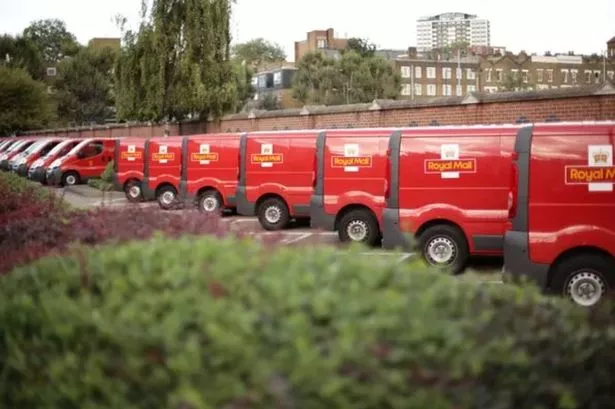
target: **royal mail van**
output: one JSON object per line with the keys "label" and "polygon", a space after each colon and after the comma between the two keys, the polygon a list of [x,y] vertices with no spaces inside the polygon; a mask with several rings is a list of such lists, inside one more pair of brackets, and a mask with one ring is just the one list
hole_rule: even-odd
{"label": "royal mail van", "polygon": [[337,232],[341,242],[355,241],[371,245],[379,244],[381,237],[381,223],[386,183],[388,138],[396,130],[392,128],[375,129],[358,129],[328,130],[318,135],[316,146],[316,183],[310,205],[311,227]]}
{"label": "royal mail van", "polygon": [[214,134],[194,135],[184,138],[182,142],[182,167],[179,194],[179,200],[184,203],[195,204],[201,212],[210,213],[218,213],[225,209],[234,209],[236,204],[236,190],[239,172],[239,142],[241,133],[227,133],[225,134]]}
{"label": "royal mail van", "polygon": [[113,138],[89,138],[81,141],[65,155],[52,162],[46,170],[46,178],[49,184],[54,185],[67,186],[87,182],[88,179],[100,177],[104,171],[108,163],[113,160],[114,156],[115,142]]}
{"label": "royal mail van", "polygon": [[57,159],[63,157],[82,141],[82,139],[64,139],[46,154],[42,155],[32,163],[28,170],[27,178],[31,180],[36,181],[42,184],[47,184],[46,173],[47,168]]}
{"label": "royal mail van", "polygon": [[170,209],[179,203],[177,199],[181,175],[182,163],[182,142],[184,137],[180,136],[171,136],[169,137],[156,137],[146,140],[144,146],[145,161],[142,187],[144,200],[148,201],[156,199],[159,205],[163,209]]}
{"label": "royal mail van", "polygon": [[113,183],[115,190],[124,191],[127,199],[132,202],[139,202],[143,200],[142,183],[144,176],[144,171],[145,157],[144,153],[146,138],[140,137],[122,137],[115,140],[115,155],[113,169]]}
{"label": "royal mail van", "polygon": [[4,152],[0,154],[0,170],[10,171],[10,161],[16,156],[20,154],[30,147],[34,143],[39,140],[37,138],[24,138],[13,144]]}
{"label": "royal mail van", "polygon": [[389,168],[387,188],[385,194],[386,207],[383,212],[383,247],[387,249],[400,248],[410,251],[416,249],[428,264],[457,273],[463,270],[470,255],[502,255],[503,239],[507,224],[512,149],[519,125],[503,126],[429,127],[408,128],[393,134],[389,140]]}
{"label": "royal mail van", "polygon": [[0,143],[0,154],[4,152],[14,144],[19,141],[17,138],[7,138]]}
{"label": "royal mail van", "polygon": [[321,131],[310,130],[297,131],[259,132],[243,134],[240,139],[239,182],[237,188],[237,211],[239,215],[252,216],[257,215],[260,223],[266,230],[277,230],[285,228],[291,219],[309,218],[310,200],[315,182],[315,151],[316,139]]}
{"label": "royal mail van", "polygon": [[31,146],[31,150],[26,154],[25,154],[14,164],[16,173],[21,176],[27,177],[28,171],[32,164],[41,157],[46,155],[48,153],[64,139],[62,138],[54,137],[50,137],[37,142]]}
{"label": "royal mail van", "polygon": [[615,289],[615,164],[613,158],[615,151],[615,122],[586,123],[537,124],[525,127],[519,131],[514,148],[514,155],[510,213],[511,227],[505,236],[504,257],[506,275],[513,278],[523,276],[530,278],[546,291],[562,295],[583,306],[597,305],[607,292]]}

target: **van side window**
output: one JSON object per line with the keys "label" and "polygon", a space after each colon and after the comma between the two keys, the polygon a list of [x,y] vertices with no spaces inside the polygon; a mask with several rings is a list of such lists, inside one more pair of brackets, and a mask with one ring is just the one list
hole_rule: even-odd
{"label": "van side window", "polygon": [[92,142],[85,146],[82,150],[83,154],[83,159],[88,158],[101,154],[103,151],[103,144],[100,142]]}
{"label": "van side window", "polygon": [[40,156],[44,156],[46,155],[54,148],[60,143],[58,142],[50,142],[52,143],[48,143],[42,150],[41,149]]}

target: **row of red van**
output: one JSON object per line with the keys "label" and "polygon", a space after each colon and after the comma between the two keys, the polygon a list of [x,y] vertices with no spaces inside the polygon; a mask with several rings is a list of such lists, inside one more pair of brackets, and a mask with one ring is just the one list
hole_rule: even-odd
{"label": "row of red van", "polygon": [[[256,215],[265,230],[285,229],[291,219],[310,218],[312,227],[338,232],[341,241],[358,241],[391,249],[418,250],[429,264],[460,272],[470,256],[504,255],[505,269],[514,276],[530,276],[543,288],[571,297],[577,304],[594,305],[615,283],[615,207],[613,153],[614,122],[596,123],[558,123],[526,125],[286,131],[148,138],[119,138],[115,140],[114,183],[133,201],[156,199],[162,208],[169,208],[178,203],[194,203],[201,211],[216,212],[227,207],[247,216]],[[65,166],[61,171],[63,175],[72,170]]]}

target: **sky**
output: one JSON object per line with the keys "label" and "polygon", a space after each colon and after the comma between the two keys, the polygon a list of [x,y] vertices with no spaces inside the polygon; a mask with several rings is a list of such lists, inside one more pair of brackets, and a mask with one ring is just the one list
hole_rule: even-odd
{"label": "sky", "polygon": [[[549,0],[515,0],[510,2],[479,0],[440,0],[424,1],[390,0],[366,1],[334,0],[237,0],[232,18],[233,42],[241,42],[260,37],[279,44],[286,51],[289,61],[294,60],[294,41],[305,39],[307,31],[334,28],[337,37],[359,37],[368,39],[380,48],[401,49],[416,45],[416,20],[420,17],[448,12],[470,13],[491,21],[491,45],[504,47],[513,52],[524,50],[529,53],[559,52],[600,53],[606,48],[606,41],[615,36],[615,0],[585,0],[581,2]],[[57,18],[65,21],[69,29],[82,44],[94,37],[120,37],[120,31],[115,25],[113,17],[118,14],[125,16],[134,28],[138,23],[141,0],[0,0],[0,33],[18,34],[32,21],[45,18]]]}

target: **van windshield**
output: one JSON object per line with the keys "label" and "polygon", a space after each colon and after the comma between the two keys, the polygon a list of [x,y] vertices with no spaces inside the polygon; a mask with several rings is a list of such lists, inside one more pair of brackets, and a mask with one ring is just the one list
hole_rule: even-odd
{"label": "van windshield", "polygon": [[86,146],[94,140],[83,140],[67,153],[67,155],[74,155],[85,146]]}
{"label": "van windshield", "polygon": [[16,150],[20,147],[26,142],[24,141],[20,141],[15,143],[8,149],[8,152],[12,152]]}
{"label": "van windshield", "polygon": [[26,149],[24,150],[23,155],[26,156],[27,156],[39,150],[46,142],[47,141],[38,141],[36,142],[35,142],[30,146]]}
{"label": "van windshield", "polygon": [[62,151],[66,151],[66,147],[75,142],[71,140],[67,140],[61,142],[48,152],[44,157],[46,158],[51,157],[56,155]]}

